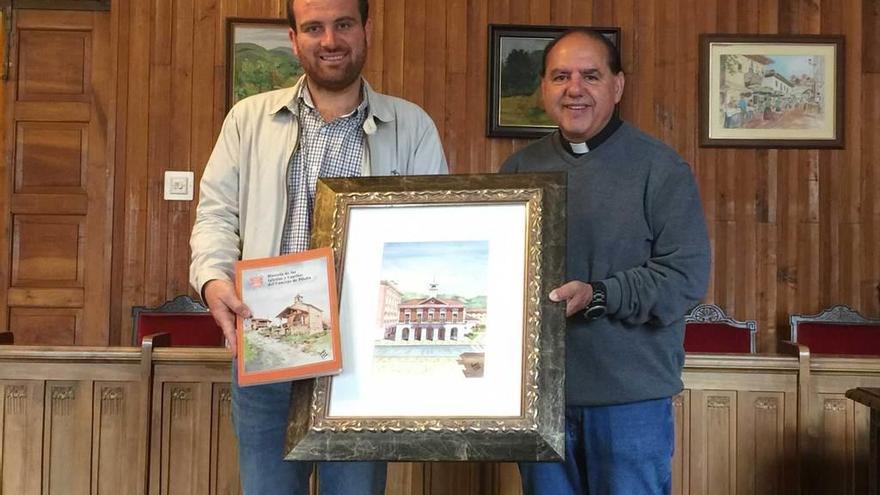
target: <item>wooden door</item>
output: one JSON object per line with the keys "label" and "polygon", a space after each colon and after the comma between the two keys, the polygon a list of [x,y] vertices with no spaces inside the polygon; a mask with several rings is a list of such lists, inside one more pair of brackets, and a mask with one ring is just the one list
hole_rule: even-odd
{"label": "wooden door", "polygon": [[109,345],[108,328],[112,207],[113,138],[115,78],[109,11],[15,10],[12,17],[9,78],[5,83],[5,158],[2,164],[4,181],[0,188],[0,226],[5,234],[0,251],[0,272],[5,277],[0,287],[0,330],[13,330],[17,344],[86,345]]}

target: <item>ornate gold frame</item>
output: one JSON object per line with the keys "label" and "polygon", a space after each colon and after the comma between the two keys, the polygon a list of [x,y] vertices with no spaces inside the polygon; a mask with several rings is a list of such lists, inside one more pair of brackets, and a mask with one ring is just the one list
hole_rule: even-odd
{"label": "ornate gold frame", "polygon": [[522,415],[518,417],[328,417],[332,377],[294,382],[294,398],[288,430],[288,460],[557,460],[563,457],[564,363],[564,307],[548,302],[549,291],[562,283],[565,247],[565,177],[557,174],[512,175],[426,176],[338,179],[321,179],[318,184],[311,247],[329,246],[334,250],[338,279],[342,280],[345,263],[349,213],[352,207],[414,205],[483,205],[521,203],[527,206],[527,245],[524,287]]}

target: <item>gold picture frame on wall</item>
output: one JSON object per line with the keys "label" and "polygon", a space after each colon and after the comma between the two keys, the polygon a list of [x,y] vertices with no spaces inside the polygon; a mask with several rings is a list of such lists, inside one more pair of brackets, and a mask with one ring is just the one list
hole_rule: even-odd
{"label": "gold picture frame on wall", "polygon": [[563,426],[564,394],[564,306],[549,302],[549,291],[563,282],[565,231],[565,180],[562,174],[439,176],[320,179],[317,190],[312,246],[333,248],[337,262],[344,371],[333,377],[293,382],[295,400],[288,430],[287,460],[560,460],[564,455]]}

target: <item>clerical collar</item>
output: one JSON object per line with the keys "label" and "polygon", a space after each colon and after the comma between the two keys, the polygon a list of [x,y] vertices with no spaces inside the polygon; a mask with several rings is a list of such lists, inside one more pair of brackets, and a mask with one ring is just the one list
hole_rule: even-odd
{"label": "clerical collar", "polygon": [[590,151],[594,150],[611,136],[623,123],[621,119],[615,115],[612,115],[611,119],[601,131],[584,143],[570,143],[560,132],[559,135],[560,140],[566,150],[574,156],[580,156]]}

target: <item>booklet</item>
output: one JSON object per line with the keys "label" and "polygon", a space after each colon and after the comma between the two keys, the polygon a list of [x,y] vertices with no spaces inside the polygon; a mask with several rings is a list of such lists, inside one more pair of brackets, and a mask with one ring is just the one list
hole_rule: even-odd
{"label": "booklet", "polygon": [[332,250],[328,247],[274,257],[244,260],[236,263],[236,286],[240,299],[251,309],[252,317],[244,319],[237,318],[238,382],[241,386],[273,382],[288,381],[340,373],[342,365],[338,317],[338,298]]}

